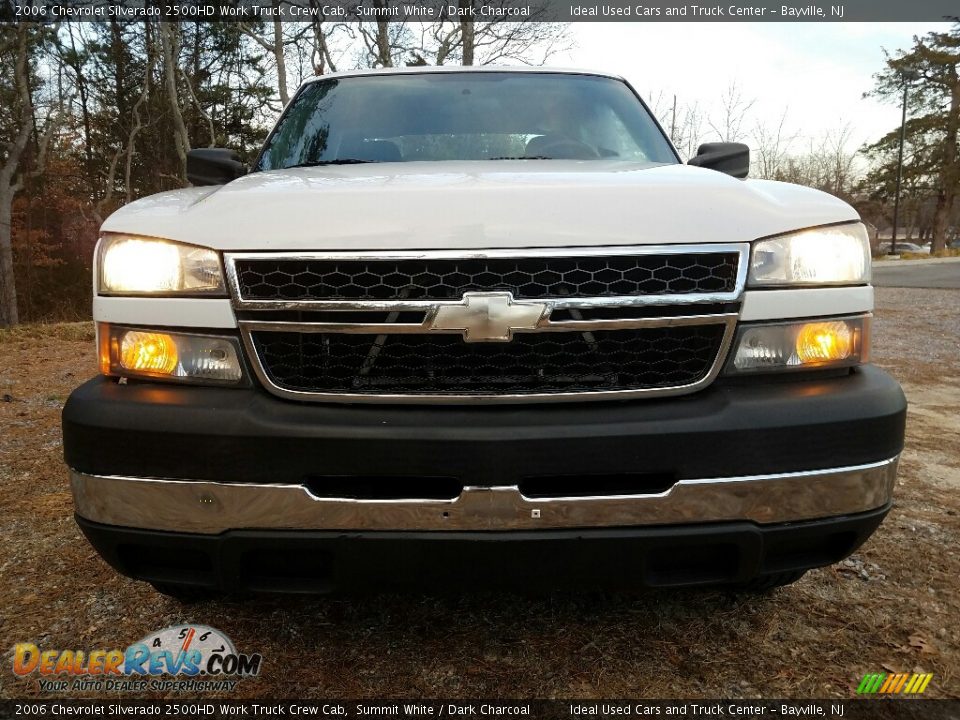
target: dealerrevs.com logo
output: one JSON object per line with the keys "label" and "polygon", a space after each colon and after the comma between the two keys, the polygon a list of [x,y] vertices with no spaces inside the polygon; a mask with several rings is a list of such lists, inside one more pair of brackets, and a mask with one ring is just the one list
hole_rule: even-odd
{"label": "dealerrevs.com logo", "polygon": [[201,625],[181,625],[169,627],[151,634],[123,649],[63,650],[43,649],[32,643],[19,643],[14,647],[13,672],[20,677],[38,676],[40,691],[141,691],[150,690],[173,691],[232,690],[240,679],[259,675],[262,662],[261,654],[239,654],[229,637],[212,627]]}

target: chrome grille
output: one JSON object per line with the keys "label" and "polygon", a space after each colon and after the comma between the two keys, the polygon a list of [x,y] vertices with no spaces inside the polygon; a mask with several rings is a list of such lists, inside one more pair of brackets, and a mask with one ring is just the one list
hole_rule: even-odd
{"label": "chrome grille", "polygon": [[578,400],[688,393],[709,384],[722,366],[735,326],[746,273],[747,244],[576,248],[560,250],[495,250],[475,252],[241,253],[226,255],[227,272],[244,342],[259,379],[272,393],[295,399],[344,402],[519,402]]}
{"label": "chrome grille", "polygon": [[682,254],[657,254],[613,256],[445,258],[426,258],[385,260],[373,258],[354,259],[346,258],[271,260],[248,258],[236,261],[236,275],[241,299],[259,301],[344,300],[458,300],[465,292],[488,291],[507,291],[519,299],[576,298],[730,292],[736,287],[738,252],[702,252]]}
{"label": "chrome grille", "polygon": [[706,377],[724,340],[723,324],[643,328],[589,332],[537,333],[518,334],[510,343],[466,343],[457,335],[405,334],[374,336],[364,334],[252,332],[252,342],[271,382],[283,389],[300,392],[379,394],[487,394],[574,393],[661,388],[692,385]]}

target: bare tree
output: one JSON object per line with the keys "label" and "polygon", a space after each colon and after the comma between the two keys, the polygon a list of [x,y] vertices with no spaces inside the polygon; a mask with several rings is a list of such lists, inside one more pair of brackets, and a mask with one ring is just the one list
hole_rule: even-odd
{"label": "bare tree", "polygon": [[[663,127],[669,130],[671,123],[672,106],[668,104],[666,94],[662,89],[655,92],[651,90],[646,100],[647,106]],[[676,96],[673,96],[675,102]]]}
{"label": "bare tree", "polygon": [[[244,35],[252,39],[273,56],[277,78],[277,86],[281,105],[285,107],[288,103],[290,98],[289,94],[286,61],[286,46],[290,43],[284,38],[283,21],[276,16],[270,24],[270,36],[269,40],[263,37],[257,30],[247,23],[241,23],[240,28]],[[280,6],[279,0],[273,0],[273,7],[276,12]]]}
{"label": "bare tree", "polygon": [[841,123],[836,130],[830,131],[818,139],[810,139],[806,153],[788,155],[781,165],[778,179],[819,189],[841,197],[850,197],[856,181],[856,153],[849,148],[852,132],[850,123]]}
{"label": "bare tree", "polygon": [[458,4],[461,10],[461,18],[459,22],[460,41],[461,51],[461,64],[464,66],[474,66],[477,46],[477,37],[475,23],[469,15],[467,11],[472,11],[473,7],[473,0],[459,0]]}
{"label": "bare tree", "polygon": [[841,123],[837,129],[828,133],[821,144],[819,154],[822,160],[824,183],[822,189],[839,196],[849,195],[852,188],[855,174],[855,151],[851,151],[849,147],[852,136],[852,128],[850,123]]}
{"label": "bare tree", "polygon": [[784,164],[788,156],[790,146],[798,134],[787,134],[785,130],[788,109],[785,108],[776,126],[758,123],[753,130],[754,157],[754,175],[764,179],[780,179]]}
{"label": "bare tree", "polygon": [[[14,198],[23,188],[27,176],[38,176],[44,172],[48,150],[52,139],[63,119],[65,103],[72,102],[72,98],[64,100],[61,87],[57,102],[52,104],[49,114],[42,123],[38,119],[31,91],[30,33],[47,31],[22,23],[10,28],[0,38],[0,56],[13,55],[13,131],[11,141],[7,143],[0,172],[0,326],[11,326],[19,323],[19,310],[13,262],[12,233],[12,211]],[[31,137],[36,134],[37,138],[30,171],[26,171],[24,161]],[[50,37],[55,37],[58,27],[55,23],[50,31]]]}
{"label": "bare tree", "polygon": [[672,141],[682,156],[689,158],[695,155],[699,146],[704,139],[704,125],[707,118],[697,102],[685,107],[682,114],[678,115],[678,119],[674,126]]}
{"label": "bare tree", "polygon": [[351,32],[357,32],[350,37],[360,37],[364,50],[358,59],[360,65],[372,68],[384,68],[393,67],[406,55],[415,50],[411,32],[406,22],[388,21],[386,12],[390,7],[391,0],[371,0],[371,6],[382,12],[375,21],[361,21],[350,25]]}
{"label": "bare tree", "polygon": [[721,114],[717,122],[709,121],[709,126],[717,135],[719,140],[725,142],[739,142],[745,137],[744,126],[746,118],[757,100],[753,99],[749,100],[745,99],[737,81],[732,81],[721,97]]}
{"label": "bare tree", "polygon": [[530,18],[523,21],[490,20],[477,22],[470,14],[471,8],[477,8],[476,0],[458,0],[459,17],[453,21],[444,11],[439,21],[431,25],[428,36],[417,50],[424,62],[440,65],[455,62],[465,66],[494,64],[500,62],[511,62],[530,65],[543,65],[554,55],[570,49],[573,45],[568,23],[543,22],[540,18],[544,12],[543,8],[535,8]]}
{"label": "bare tree", "polygon": [[19,323],[19,318],[12,252],[12,205],[15,194],[23,187],[22,177],[18,177],[20,162],[33,130],[34,110],[29,86],[28,37],[29,28],[24,22],[16,26],[13,42],[14,66],[13,82],[16,93],[13,110],[16,118],[16,133],[6,149],[4,162],[0,170],[0,326],[11,326]]}
{"label": "bare tree", "polygon": [[146,61],[143,84],[140,95],[134,105],[133,110],[134,123],[127,138],[124,183],[127,204],[132,201],[132,185],[131,180],[133,157],[135,150],[137,136],[146,124],[141,115],[141,109],[149,99],[151,91],[151,83],[154,61],[154,53],[149,32],[146,37]]}
{"label": "bare tree", "polygon": [[[342,25],[327,22],[322,16],[315,13],[312,17],[311,26],[313,37],[311,56],[314,75],[322,75],[328,72],[336,72],[337,68],[330,49],[330,42],[332,37]],[[310,0],[312,8],[317,4],[319,0]]]}
{"label": "bare tree", "polygon": [[166,22],[159,22],[159,31],[163,60],[164,79],[168,105],[174,125],[174,141],[181,168],[181,180],[186,185],[186,163],[187,153],[191,147],[181,108],[177,80],[177,64],[180,48],[180,29],[178,23]]}

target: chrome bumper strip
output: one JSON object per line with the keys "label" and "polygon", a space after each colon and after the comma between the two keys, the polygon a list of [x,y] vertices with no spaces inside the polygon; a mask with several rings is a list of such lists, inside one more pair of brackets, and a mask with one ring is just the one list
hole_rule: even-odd
{"label": "chrome bumper strip", "polygon": [[891,501],[898,461],[898,457],[866,465],[793,473],[678,481],[671,489],[660,494],[536,499],[524,497],[516,486],[468,487],[454,500],[364,500],[317,498],[300,484],[248,484],[89,475],[71,470],[71,481],[77,514],[88,520],[109,525],[179,532],[214,534],[233,529],[362,530],[525,530],[559,528],[632,526],[742,521],[770,524],[853,514],[882,507]]}

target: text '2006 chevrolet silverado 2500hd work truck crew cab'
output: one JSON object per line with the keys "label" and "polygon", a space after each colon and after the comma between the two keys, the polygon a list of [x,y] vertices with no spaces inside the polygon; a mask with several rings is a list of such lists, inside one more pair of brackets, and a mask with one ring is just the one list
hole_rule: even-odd
{"label": "text '2006 chevrolet silverado 2500hd work truck crew cab'", "polygon": [[873,302],[866,231],[851,206],[823,192],[780,182],[747,180],[748,150],[738,144],[709,143],[685,166],[644,104],[624,79],[595,73],[547,69],[412,69],[330,75],[305,83],[285,110],[249,173],[228,150],[195,150],[187,160],[193,186],[126,204],[104,223],[96,255],[94,305],[101,375],[73,392],[64,410],[64,439],[79,525],[96,549],[118,571],[184,597],[190,590],[322,592],[344,587],[379,588],[398,583],[548,586],[736,584],[767,588],[848,556],[875,530],[890,507],[904,429],[905,399],[897,382],[867,363]]}

